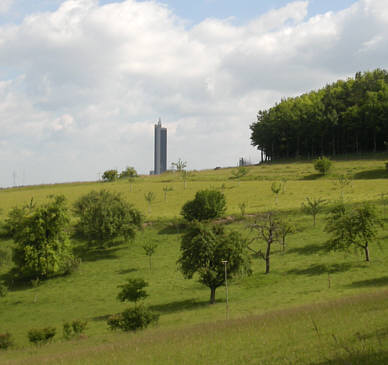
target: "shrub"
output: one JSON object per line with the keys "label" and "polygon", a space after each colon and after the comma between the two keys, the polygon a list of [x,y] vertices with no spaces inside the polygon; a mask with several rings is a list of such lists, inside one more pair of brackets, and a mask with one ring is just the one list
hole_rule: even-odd
{"label": "shrub", "polygon": [[30,342],[35,344],[36,345],[43,344],[47,343],[53,339],[56,333],[56,328],[54,327],[45,327],[47,328],[39,329],[32,329],[28,331],[28,338]]}
{"label": "shrub", "polygon": [[70,323],[71,322],[65,322],[63,325],[63,337],[67,339],[68,339],[72,338],[76,336],[80,336],[84,331],[86,328],[88,322],[85,320],[75,320]]}
{"label": "shrub", "polygon": [[314,161],[314,166],[315,170],[319,171],[321,174],[326,175],[329,171],[331,167],[332,163],[331,160],[323,156],[324,157],[320,157]]}
{"label": "shrub", "polygon": [[136,278],[134,279],[128,279],[126,284],[121,285],[117,286],[122,289],[119,293],[117,297],[117,299],[123,302],[126,301],[132,301],[136,303],[139,300],[145,299],[148,295],[144,289],[149,284],[142,279],[140,278]]}
{"label": "shrub", "polygon": [[0,350],[5,350],[11,346],[13,345],[13,339],[11,334],[7,332],[8,333],[0,334]]}
{"label": "shrub", "polygon": [[388,162],[386,162],[385,165],[387,172],[388,170]]}
{"label": "shrub", "polygon": [[89,240],[98,242],[101,246],[106,242],[120,236],[127,240],[134,238],[137,229],[141,228],[141,224],[142,218],[140,212],[129,203],[124,200],[121,194],[102,190],[100,191],[93,191],[83,196],[74,203],[74,212],[80,218],[77,226],[78,232]]}
{"label": "shrub", "polygon": [[8,288],[7,287],[4,283],[0,282],[0,297],[4,297],[6,296],[8,292]]}
{"label": "shrub", "polygon": [[132,307],[125,310],[121,313],[110,316],[107,322],[111,330],[115,330],[119,329],[123,331],[135,331],[139,329],[147,328],[151,323],[158,323],[159,315],[153,312],[144,306],[140,305],[141,306]]}
{"label": "shrub", "polygon": [[225,212],[226,208],[226,201],[225,197],[223,193],[216,190],[201,190],[196,193],[194,200],[186,202],[182,208],[181,214],[186,220],[191,221],[197,220],[200,221],[216,218],[221,216]]}

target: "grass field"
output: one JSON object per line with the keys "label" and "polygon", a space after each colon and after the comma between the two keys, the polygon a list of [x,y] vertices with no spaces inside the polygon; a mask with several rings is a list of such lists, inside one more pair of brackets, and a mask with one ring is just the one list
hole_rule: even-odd
{"label": "grass field", "polygon": [[[249,167],[249,174],[240,181],[230,179],[231,169],[198,172],[186,187],[177,174],[138,178],[131,190],[128,181],[109,183],[82,183],[8,189],[0,191],[2,218],[12,206],[23,204],[31,199],[42,202],[51,194],[64,194],[71,203],[92,189],[104,189],[122,192],[125,197],[141,210],[150,224],[130,243],[120,242],[106,249],[89,248],[85,242],[74,240],[76,253],[83,259],[79,269],[70,276],[51,279],[34,288],[29,285],[12,287],[7,297],[0,298],[0,333],[11,332],[15,338],[17,348],[0,353],[0,363],[24,363],[103,364],[128,363],[151,364],[155,363],[190,364],[347,364],[382,364],[381,359],[387,359],[388,313],[388,234],[386,228],[380,230],[376,244],[371,245],[371,263],[365,263],[359,253],[328,252],[325,248],[324,214],[319,215],[316,228],[312,226],[312,218],[301,213],[299,208],[306,197],[321,197],[333,203],[342,194],[348,205],[368,201],[376,204],[380,213],[388,224],[388,194],[388,175],[382,158],[337,161],[331,174],[322,178],[315,173],[310,162],[272,164]],[[248,215],[269,209],[283,211],[298,228],[297,233],[289,237],[285,253],[275,246],[269,275],[264,275],[264,261],[253,257],[253,275],[237,278],[230,283],[230,321],[225,321],[225,295],[223,287],[217,290],[215,305],[208,305],[210,291],[194,280],[185,280],[175,264],[179,256],[180,235],[174,223],[184,202],[192,198],[197,190],[211,187],[220,189],[225,193],[228,204],[227,215],[239,216],[239,203],[246,202]],[[142,277],[149,282],[147,303],[161,315],[158,327],[135,334],[111,334],[106,325],[106,317],[124,309],[125,305],[116,300],[117,286],[129,277]],[[56,325],[58,333],[56,343],[35,349],[28,344],[26,334],[29,328]],[[87,338],[68,342],[61,339],[62,322],[79,318],[88,320]],[[151,272],[142,245],[149,239],[158,242]],[[247,226],[251,217],[234,221],[228,226],[250,235]],[[270,188],[273,181],[286,181],[284,190],[276,199]],[[152,190],[157,196],[150,213],[143,194]],[[338,186],[338,176],[344,174],[353,180],[342,192]],[[172,187],[165,202],[162,189],[165,185]],[[0,269],[4,278],[13,264],[9,263]],[[3,240],[0,245],[11,248],[12,242]]]}

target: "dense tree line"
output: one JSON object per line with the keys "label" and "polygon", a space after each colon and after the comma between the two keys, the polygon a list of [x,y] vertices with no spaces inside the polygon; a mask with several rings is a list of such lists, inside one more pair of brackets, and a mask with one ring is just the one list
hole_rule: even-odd
{"label": "dense tree line", "polygon": [[388,147],[388,71],[380,69],[363,73],[357,72],[354,78],[350,78],[345,81],[340,80],[317,91],[312,91],[301,96],[284,99],[279,103],[267,110],[259,110],[257,117],[257,121],[250,126],[252,144],[262,151],[262,156],[272,160],[281,158],[298,157],[310,157],[320,155],[328,155],[333,156],[344,153],[373,152],[382,151]]}

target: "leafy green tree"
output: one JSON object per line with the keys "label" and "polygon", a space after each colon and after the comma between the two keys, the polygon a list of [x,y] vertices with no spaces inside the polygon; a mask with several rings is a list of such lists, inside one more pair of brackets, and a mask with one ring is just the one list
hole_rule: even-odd
{"label": "leafy green tree", "polygon": [[322,212],[326,203],[326,200],[322,199],[310,199],[308,196],[306,199],[306,203],[302,203],[302,211],[306,214],[312,215],[313,219],[313,224],[315,228],[316,222],[316,216],[321,212]]}
{"label": "leafy green tree", "polygon": [[68,237],[67,228],[69,224],[69,217],[64,196],[52,196],[50,202],[40,206],[32,206],[28,209],[12,210],[8,218],[8,222],[13,239],[16,245],[14,249],[14,259],[17,269],[18,275],[22,278],[47,278],[52,276],[69,272],[75,261],[72,251],[72,247]]}
{"label": "leafy green tree", "polygon": [[126,284],[120,285],[117,287],[122,289],[121,290],[116,298],[122,302],[128,301],[135,302],[135,306],[139,300],[144,300],[148,295],[144,288],[148,286],[147,282],[140,278],[136,278],[134,279],[128,279]]}
{"label": "leafy green tree", "polygon": [[83,196],[74,203],[74,211],[79,219],[77,226],[78,231],[86,238],[90,241],[98,242],[101,246],[105,243],[118,237],[122,237],[126,240],[133,239],[137,230],[141,228],[142,218],[140,212],[129,203],[125,201],[119,193],[110,192],[105,190],[93,191]]}
{"label": "leafy green tree", "polygon": [[199,277],[199,282],[210,288],[210,304],[215,303],[215,294],[218,287],[224,284],[225,280],[225,274],[223,261],[227,260],[227,278],[229,279],[239,273],[245,272],[250,274],[250,262],[247,250],[247,243],[237,231],[226,232],[223,226],[219,225],[213,225],[197,222],[191,226],[186,234],[182,237],[181,246],[181,255],[177,263],[185,278],[190,279],[197,273]]}
{"label": "leafy green tree", "polygon": [[215,218],[222,216],[226,210],[226,201],[225,197],[223,193],[216,190],[202,190],[197,192],[194,199],[185,203],[182,208],[181,214],[186,220],[191,221],[197,220],[200,221],[207,220]]}
{"label": "leafy green tree", "polygon": [[127,168],[120,173],[120,179],[125,178],[133,178],[138,177],[137,171],[136,171],[134,167],[130,167],[128,166]]}
{"label": "leafy green tree", "polygon": [[325,231],[332,235],[328,243],[330,248],[334,250],[349,250],[350,247],[354,247],[360,249],[364,252],[366,261],[369,262],[370,258],[369,248],[370,244],[376,237],[378,231],[378,227],[382,225],[374,207],[368,204],[364,204],[360,207],[348,211],[343,203],[339,203],[332,210],[327,220]]}
{"label": "leafy green tree", "polygon": [[331,168],[332,164],[331,160],[323,156],[324,157],[320,157],[314,161],[314,168],[322,174],[325,175],[328,173]]}
{"label": "leafy green tree", "polygon": [[117,170],[115,169],[110,169],[112,170],[107,170],[103,173],[102,178],[103,181],[106,182],[112,182],[118,179],[119,175]]}

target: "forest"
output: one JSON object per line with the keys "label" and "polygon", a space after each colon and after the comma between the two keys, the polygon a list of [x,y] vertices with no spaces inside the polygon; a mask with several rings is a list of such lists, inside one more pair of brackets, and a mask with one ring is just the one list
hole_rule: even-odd
{"label": "forest", "polygon": [[374,152],[385,151],[388,147],[388,72],[383,69],[377,69],[373,71],[357,72],[354,77],[346,80],[339,80],[316,91],[311,91],[300,96],[286,98],[267,110],[260,110],[257,115],[257,121],[250,126],[251,132],[251,144],[261,150],[263,160],[276,160],[295,157],[310,158],[316,156],[334,156],[340,154]]}

